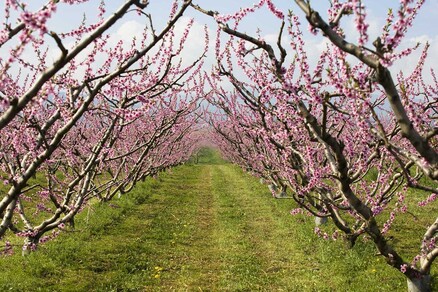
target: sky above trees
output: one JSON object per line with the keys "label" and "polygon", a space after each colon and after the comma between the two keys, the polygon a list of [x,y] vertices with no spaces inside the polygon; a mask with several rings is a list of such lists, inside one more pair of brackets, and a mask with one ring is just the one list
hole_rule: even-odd
{"label": "sky above trees", "polygon": [[[438,59],[438,32],[433,24],[438,15],[438,1],[426,1],[418,16],[415,20],[413,26],[409,31],[402,47],[412,46],[419,41],[423,46],[426,42],[430,42],[429,56],[426,67],[433,67],[433,60]],[[189,36],[189,45],[184,49],[183,58],[189,65],[202,51],[204,43],[204,26],[206,25],[210,34],[210,42],[214,42],[216,26],[212,19],[190,8],[177,24],[177,32],[182,33],[192,17],[195,20]],[[95,23],[98,7],[101,1],[91,1],[80,5],[71,5],[63,4],[58,6],[58,11],[54,17],[49,20],[48,26],[57,28],[58,32],[67,31],[78,26],[84,19],[88,23]],[[264,7],[242,22],[239,29],[249,34],[253,34],[259,29],[262,37],[268,42],[276,41],[280,26],[280,21],[274,18],[272,14]],[[399,1],[366,1],[368,10],[367,21],[370,26],[370,35],[368,46],[372,48],[372,43],[377,36],[384,23],[388,9],[398,9]],[[113,43],[122,40],[130,41],[132,37],[141,35],[148,20],[144,17],[144,22],[133,12],[112,28]],[[222,1],[205,0],[194,2],[204,8],[217,11],[221,14],[233,13],[244,7],[251,7],[254,1],[243,0],[239,1],[226,0]],[[157,30],[166,25],[172,1],[151,0],[145,11],[153,16],[153,23]],[[324,47],[327,40],[320,36],[315,37],[309,33],[307,23],[302,22],[302,29],[307,42],[312,49],[308,52],[315,51],[315,58]],[[421,51],[400,62],[395,62],[392,71],[407,70],[413,70]],[[344,18],[343,21],[348,39],[357,39],[357,32],[352,18]],[[291,9],[301,17],[302,13],[293,1],[278,1],[273,1],[278,8],[284,11]],[[107,16],[114,12],[124,1],[105,1],[106,12]],[[320,11],[325,11],[330,1],[314,1],[313,6]],[[29,7],[36,10],[48,1],[29,1]],[[209,70],[215,63],[213,56],[207,56],[205,69]],[[0,18],[5,13],[0,9]],[[60,52],[54,51],[54,56]]]}

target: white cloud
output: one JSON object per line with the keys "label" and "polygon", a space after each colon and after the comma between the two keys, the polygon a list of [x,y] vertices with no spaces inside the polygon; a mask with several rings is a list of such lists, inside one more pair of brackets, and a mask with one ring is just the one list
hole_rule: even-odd
{"label": "white cloud", "polygon": [[140,38],[141,38],[142,34],[144,30],[144,25],[134,20],[124,22],[117,30],[116,33],[111,36],[115,39],[120,39],[126,41],[130,41],[133,37]]}
{"label": "white cloud", "polygon": [[437,70],[438,68],[436,64],[436,61],[438,57],[438,36],[420,35],[411,38],[402,43],[400,49],[404,48],[413,47],[418,43],[420,43],[420,47],[410,55],[401,59],[402,60],[397,61],[391,69],[392,72],[397,73],[403,71],[405,76],[409,76],[417,65],[421,54],[426,43],[430,44],[428,54],[423,72],[423,76],[426,83],[432,82],[432,77],[429,73],[431,69]]}
{"label": "white cloud", "polygon": [[[189,65],[199,58],[202,54],[204,50],[205,46],[205,31],[204,27],[200,22],[194,21],[190,29],[187,40],[184,45],[184,48],[181,53],[181,57],[183,61],[183,65]],[[191,21],[191,18],[187,17],[182,17],[178,22],[175,27],[176,40],[175,45],[178,46],[181,39],[187,27]],[[212,51],[212,47],[214,44],[214,40],[215,34],[209,29],[206,31],[208,32],[210,41],[209,40],[210,54]],[[214,59],[211,53],[206,61],[207,65],[210,64],[214,64]]]}

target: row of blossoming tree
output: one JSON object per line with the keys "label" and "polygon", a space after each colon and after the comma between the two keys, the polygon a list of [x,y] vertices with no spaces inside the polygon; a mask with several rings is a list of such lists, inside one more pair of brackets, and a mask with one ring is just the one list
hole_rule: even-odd
{"label": "row of blossoming tree", "polygon": [[[403,0],[399,8],[389,11],[386,23],[370,48],[366,9],[361,0],[332,1],[325,20],[307,1],[296,0],[296,8],[302,10],[313,33],[321,33],[328,41],[315,66],[311,65],[298,16],[278,10],[270,0],[263,0],[251,7],[230,15],[204,10],[188,1],[173,2],[167,23],[157,31],[153,15],[148,12],[149,1],[128,0],[108,17],[103,1],[97,11],[97,22],[89,23],[85,17],[80,26],[70,30],[49,26],[60,5],[87,5],[88,0],[53,0],[34,11],[24,1],[6,0],[3,25],[0,29],[0,49],[3,53],[0,62],[0,174],[5,186],[0,199],[0,237],[9,230],[25,238],[24,251],[29,251],[55,235],[68,224],[74,225],[74,218],[92,198],[107,201],[132,189],[138,181],[187,159],[199,139],[195,132],[198,118],[195,114],[201,97],[205,95],[220,111],[208,114],[215,140],[227,157],[270,182],[275,195],[293,198],[302,209],[319,218],[329,218],[348,241],[353,246],[359,236],[368,235],[388,264],[406,274],[412,290],[428,291],[430,284],[430,268],[438,253],[436,243],[438,220],[432,221],[425,230],[417,256],[408,260],[388,243],[387,233],[398,214],[408,212],[408,189],[420,189],[433,195],[424,199],[424,204],[433,201],[437,189],[425,183],[424,176],[433,181],[438,181],[437,124],[437,82],[434,72],[423,72],[428,46],[400,49],[401,43],[424,1]],[[193,21],[189,23],[182,35],[178,36],[174,26],[190,6],[214,18],[218,25],[215,53],[218,65],[215,73],[202,75],[203,54],[189,66],[180,59]],[[265,5],[281,21],[277,44],[269,44],[259,35],[250,35],[239,31],[240,22]],[[115,26],[128,17],[138,17],[146,26],[140,37],[114,43],[110,36]],[[410,55],[415,50],[423,50],[415,71],[391,76],[390,67],[393,62]],[[341,24],[345,17],[354,17],[359,37],[356,41],[346,36]],[[234,91],[226,90],[224,79],[234,86]],[[431,85],[424,81],[423,74],[431,74]],[[203,92],[204,84],[210,87],[208,94]],[[206,34],[205,54],[209,40]],[[321,236],[329,236],[317,228]]]}
{"label": "row of blossoming tree", "polygon": [[[418,255],[409,260],[388,242],[388,232],[398,214],[408,212],[407,208],[412,199],[408,194],[408,189],[420,189],[429,194],[423,198],[423,205],[435,199],[437,191],[425,178],[433,182],[438,180],[437,80],[434,71],[423,72],[428,46],[401,49],[400,45],[424,1],[401,1],[401,6],[389,11],[380,35],[369,36],[365,1],[331,1],[325,19],[311,6],[310,1],[296,0],[295,8],[303,12],[312,32],[328,40],[315,65],[309,57],[299,18],[295,13],[279,11],[271,0],[262,0],[250,7],[242,9],[234,14],[225,15],[193,5],[201,12],[213,18],[217,24],[216,56],[218,69],[207,78],[213,91],[208,100],[219,110],[210,113],[208,119],[213,129],[212,133],[226,157],[270,183],[275,196],[293,198],[300,207],[292,213],[307,212],[319,218],[330,218],[336,227],[335,237],[342,233],[352,247],[359,236],[368,236],[389,265],[405,274],[410,291],[430,291],[430,268],[438,253],[438,218],[429,218],[430,226],[425,226],[423,238],[419,239]],[[239,30],[241,23],[264,5],[280,22],[277,42],[266,42],[259,34],[251,35]],[[390,73],[391,63],[410,55],[415,50],[423,51],[413,72]],[[345,34],[342,24],[346,17],[354,18],[359,39],[353,39]],[[430,74],[432,82],[426,85],[423,74]],[[325,237],[330,236],[317,227],[316,232]],[[374,37],[373,47],[368,46],[370,37]],[[229,91],[227,83],[234,87]]]}
{"label": "row of blossoming tree", "polygon": [[[66,31],[64,27],[50,27],[51,19],[56,16],[57,10],[69,5],[87,5],[88,0],[51,1],[34,11],[24,1],[8,0],[5,4],[4,21],[0,31],[0,47],[3,51],[0,62],[0,174],[3,184],[0,200],[0,238],[12,233],[25,238],[23,252],[28,253],[42,243],[54,237],[69,224],[74,226],[74,218],[92,198],[107,201],[132,189],[138,181],[186,161],[194,150],[198,137],[196,133],[199,118],[196,114],[202,94],[202,81],[199,77],[206,48],[187,65],[181,58],[193,20],[179,36],[174,27],[190,5],[190,1],[172,3],[167,24],[158,29],[148,9],[148,1],[128,0],[117,10],[108,15],[103,1],[97,9],[95,22],[84,19],[80,26]],[[138,22],[144,23],[144,32],[139,36],[121,40],[112,40],[115,27],[126,17],[137,17]],[[5,241],[7,253],[12,251],[9,241]]]}

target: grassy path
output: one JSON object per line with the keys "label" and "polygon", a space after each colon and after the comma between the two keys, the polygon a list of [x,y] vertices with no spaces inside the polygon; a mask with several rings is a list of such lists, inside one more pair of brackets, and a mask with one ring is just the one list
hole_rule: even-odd
{"label": "grassy path", "polygon": [[109,205],[96,206],[82,213],[77,230],[41,247],[37,253],[25,258],[17,255],[0,260],[0,291],[124,291],[396,291],[405,289],[404,278],[371,255],[375,253],[373,248],[362,244],[352,250],[340,249],[341,242],[327,242],[314,236],[312,218],[304,216],[291,217],[288,213],[293,206],[290,200],[273,200],[266,188],[234,166],[210,156],[210,160],[194,165],[179,167],[155,180],[150,180],[136,188],[127,198],[116,200]]}

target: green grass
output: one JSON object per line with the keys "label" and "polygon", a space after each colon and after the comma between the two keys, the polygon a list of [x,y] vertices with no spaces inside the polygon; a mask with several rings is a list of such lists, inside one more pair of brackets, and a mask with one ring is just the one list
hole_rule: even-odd
{"label": "green grass", "polygon": [[[376,251],[372,244],[361,241],[352,249],[347,249],[342,241],[324,241],[313,234],[313,218],[302,215],[292,217],[288,212],[295,207],[291,200],[274,200],[266,187],[236,167],[221,160],[217,152],[205,148],[196,163],[190,163],[161,174],[158,179],[148,179],[129,194],[108,204],[96,204],[85,210],[77,219],[77,230],[63,232],[57,239],[40,247],[37,252],[25,257],[18,254],[0,259],[0,291],[276,291],[406,291],[406,282],[402,274],[386,265],[381,257],[376,256]],[[407,234],[418,238],[423,229],[414,227]]]}

